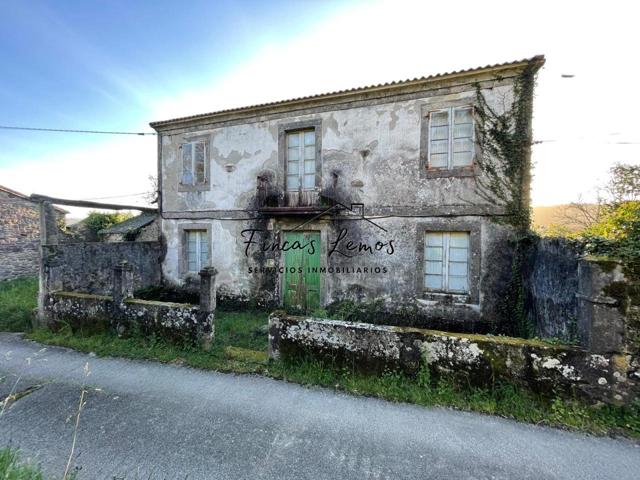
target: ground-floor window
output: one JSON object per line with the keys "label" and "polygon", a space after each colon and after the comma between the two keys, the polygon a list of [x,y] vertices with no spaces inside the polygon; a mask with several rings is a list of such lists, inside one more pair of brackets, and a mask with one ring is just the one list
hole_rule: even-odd
{"label": "ground-floor window", "polygon": [[207,230],[185,230],[186,242],[187,246],[186,250],[187,270],[189,272],[198,272],[209,264],[208,242],[209,242]]}
{"label": "ground-floor window", "polygon": [[469,293],[469,232],[425,232],[424,271],[424,286],[426,290],[439,292],[456,293]]}

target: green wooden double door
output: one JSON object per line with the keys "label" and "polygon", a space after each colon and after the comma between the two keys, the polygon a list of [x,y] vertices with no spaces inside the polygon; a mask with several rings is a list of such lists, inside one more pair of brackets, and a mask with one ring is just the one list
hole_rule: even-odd
{"label": "green wooden double door", "polygon": [[[291,248],[285,252],[284,299],[284,307],[304,311],[311,311],[320,308],[320,262],[321,254],[320,233],[315,231],[305,231],[303,232],[285,232],[284,238],[288,246],[300,245],[308,248]],[[313,252],[310,254],[310,246],[313,241]]]}

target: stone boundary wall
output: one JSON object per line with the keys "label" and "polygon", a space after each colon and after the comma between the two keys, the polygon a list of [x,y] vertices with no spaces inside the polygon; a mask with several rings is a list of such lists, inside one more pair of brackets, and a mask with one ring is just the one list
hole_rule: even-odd
{"label": "stone boundary wall", "polygon": [[640,281],[631,275],[623,263],[615,259],[581,256],[568,239],[542,238],[537,241],[525,266],[525,307],[528,319],[535,327],[536,336],[543,338],[557,338],[567,342],[576,342],[590,351],[597,353],[625,352],[636,355],[640,349]]}
{"label": "stone boundary wall", "polygon": [[560,238],[539,238],[532,246],[527,261],[524,266],[524,272],[526,293],[525,298],[527,318],[530,323],[535,326],[535,335],[542,338],[558,338],[566,340],[576,340],[579,335],[577,322],[578,298],[577,299],[580,255],[568,240]]}
{"label": "stone boundary wall", "polygon": [[288,315],[277,310],[269,316],[269,355],[272,359],[300,354],[320,355],[366,369],[380,371],[385,368],[399,368],[413,375],[426,364],[435,375],[452,374],[465,375],[470,382],[480,385],[490,385],[495,381],[512,382],[537,392],[567,394],[574,393],[594,402],[600,401],[618,404],[630,404],[640,395],[640,356],[621,353],[598,354],[578,347],[505,337],[465,334],[456,334],[432,330],[375,325]]}
{"label": "stone boundary wall", "polygon": [[94,326],[101,324],[114,329],[119,335],[126,335],[138,331],[146,335],[155,334],[164,338],[198,344],[206,348],[211,344],[214,334],[214,312],[203,312],[195,305],[132,299],[126,299],[119,304],[114,303],[111,296],[88,294],[73,292],[55,292],[48,295],[46,302],[46,308],[49,320],[53,324],[67,323],[74,329]]}
{"label": "stone boundary wall", "polygon": [[0,281],[15,279],[21,277],[34,277],[38,275],[39,269],[39,240],[31,240],[14,244],[4,245],[0,244]]}
{"label": "stone boundary wall", "polygon": [[42,245],[42,267],[48,290],[71,291],[105,295],[110,293],[114,266],[123,261],[128,262],[133,268],[133,290],[161,284],[161,264],[164,253],[161,242],[126,242],[116,243],[94,242]]}
{"label": "stone boundary wall", "polygon": [[128,262],[122,262],[112,269],[111,295],[102,295],[65,291],[51,291],[43,294],[39,307],[39,319],[50,326],[68,324],[72,329],[108,327],[123,335],[139,332],[145,335],[153,334],[180,343],[198,344],[207,351],[211,346],[214,336],[214,323],[216,304],[216,278],[217,272],[213,267],[208,267],[199,272],[200,278],[200,305],[143,300],[133,298],[133,268]]}

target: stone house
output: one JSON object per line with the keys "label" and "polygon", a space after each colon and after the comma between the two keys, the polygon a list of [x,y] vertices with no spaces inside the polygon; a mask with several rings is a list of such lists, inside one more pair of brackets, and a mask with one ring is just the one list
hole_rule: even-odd
{"label": "stone house", "polygon": [[[24,276],[37,276],[39,269],[39,257],[40,219],[39,204],[25,195],[4,186],[0,186],[0,281],[12,279]],[[59,224],[64,222],[67,211],[56,206],[55,211]]]}
{"label": "stone house", "polygon": [[[219,298],[312,311],[338,301],[384,302],[388,309],[416,306],[425,325],[481,331],[491,322],[508,322],[500,308],[512,271],[512,227],[494,220],[506,214],[503,206],[478,193],[478,182],[485,174],[479,165],[478,106],[480,94],[488,107],[500,113],[515,95],[516,83],[525,70],[536,72],[545,63],[542,57],[408,80],[150,123],[158,133],[159,223],[167,248],[162,265],[164,282],[188,288],[197,282],[197,271],[210,264],[218,269]],[[526,202],[529,186],[524,184]]]}

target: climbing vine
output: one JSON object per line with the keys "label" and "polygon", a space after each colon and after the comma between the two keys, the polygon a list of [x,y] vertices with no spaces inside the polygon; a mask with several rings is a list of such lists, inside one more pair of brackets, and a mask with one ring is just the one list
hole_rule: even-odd
{"label": "climbing vine", "polygon": [[515,228],[514,250],[511,276],[506,294],[500,307],[504,316],[513,320],[514,334],[526,338],[534,335],[533,326],[527,316],[525,305],[524,268],[530,243],[530,222],[531,218],[530,203],[531,159],[530,151],[532,143],[530,119],[532,115],[533,92],[537,65],[528,65],[514,81],[513,96],[510,100],[505,100],[505,109],[500,111],[489,104],[479,84],[476,85],[477,108],[476,137],[479,145],[480,153],[476,160],[481,174],[476,177],[476,192],[484,201],[504,208],[504,215],[493,217],[496,221],[508,224]]}
{"label": "climbing vine", "polygon": [[505,217],[495,218],[510,224],[523,233],[528,231],[530,223],[530,208],[529,203],[530,191],[531,169],[530,149],[532,143],[530,121],[532,113],[533,91],[535,83],[536,65],[530,65],[515,79],[512,99],[509,106],[502,111],[490,106],[479,84],[476,84],[477,110],[476,135],[480,150],[476,162],[482,174],[476,177],[476,192],[484,201],[504,207]]}

